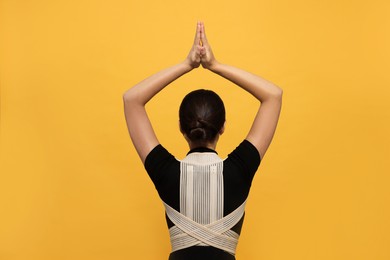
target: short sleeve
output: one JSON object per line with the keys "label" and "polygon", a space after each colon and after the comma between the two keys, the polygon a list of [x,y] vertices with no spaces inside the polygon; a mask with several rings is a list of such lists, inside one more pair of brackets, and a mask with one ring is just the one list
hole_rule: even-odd
{"label": "short sleeve", "polygon": [[261,158],[260,154],[255,146],[247,140],[245,138],[240,144],[233,152],[228,155],[228,159],[238,168],[241,169],[242,174],[246,175],[248,181],[251,182],[261,162]]}
{"label": "short sleeve", "polygon": [[155,185],[157,185],[159,181],[163,178],[165,173],[167,173],[166,169],[169,169],[174,162],[176,161],[175,157],[171,154],[160,144],[153,148],[152,150],[147,156],[145,159],[145,163],[144,166],[149,176]]}

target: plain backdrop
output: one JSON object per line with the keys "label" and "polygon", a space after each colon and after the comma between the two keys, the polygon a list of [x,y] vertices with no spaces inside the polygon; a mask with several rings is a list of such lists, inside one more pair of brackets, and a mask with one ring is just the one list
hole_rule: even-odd
{"label": "plain backdrop", "polygon": [[[81,260],[168,259],[170,247],[163,206],[135,151],[128,134],[124,117],[122,95],[129,88],[151,74],[184,60],[192,45],[197,20],[204,21],[209,40],[217,60],[258,74],[280,86],[284,91],[282,111],[274,139],[255,176],[246,210],[246,216],[237,252],[237,259],[290,260],[390,260],[390,165],[390,17],[390,2],[385,0],[360,1],[258,0],[193,1],[57,0],[0,0],[1,171],[0,180],[0,260]],[[180,160],[186,155],[188,148],[178,129],[178,107],[185,94],[194,89],[203,88],[214,90],[224,99],[227,111],[226,131],[216,149],[223,158],[245,138],[259,104],[254,98],[229,82],[199,67],[170,85],[146,106],[160,142]]]}

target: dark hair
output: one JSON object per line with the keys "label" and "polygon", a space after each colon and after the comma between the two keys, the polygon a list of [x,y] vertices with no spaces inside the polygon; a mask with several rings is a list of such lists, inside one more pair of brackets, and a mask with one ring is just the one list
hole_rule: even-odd
{"label": "dark hair", "polygon": [[191,141],[197,144],[203,144],[214,141],[218,133],[223,127],[225,120],[225,108],[222,99],[214,92],[210,90],[199,89],[191,92],[185,96],[180,106],[179,115],[181,129]]}

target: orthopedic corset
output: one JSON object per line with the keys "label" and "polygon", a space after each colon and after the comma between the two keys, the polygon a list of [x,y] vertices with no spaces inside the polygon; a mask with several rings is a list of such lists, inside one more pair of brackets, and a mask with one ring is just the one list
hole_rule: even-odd
{"label": "orthopedic corset", "polygon": [[246,200],[235,210],[225,217],[223,215],[224,198],[223,171],[223,161],[216,153],[207,152],[205,153],[191,153],[184,159],[180,163],[180,213],[164,202],[166,213],[169,218],[175,225],[169,229],[172,249],[172,252],[185,248],[193,246],[210,246],[218,248],[228,252],[234,256],[240,235],[230,229],[243,217]]}

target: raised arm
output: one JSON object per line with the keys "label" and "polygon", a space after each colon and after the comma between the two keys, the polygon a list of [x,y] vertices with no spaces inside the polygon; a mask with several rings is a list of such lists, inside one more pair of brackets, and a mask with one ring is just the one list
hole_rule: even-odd
{"label": "raised arm", "polygon": [[145,109],[146,103],[165,87],[178,78],[195,68],[200,67],[200,51],[201,47],[200,36],[200,23],[198,23],[194,43],[185,61],[161,71],[147,78],[128,90],[123,95],[125,117],[130,136],[139,156],[144,164],[146,157],[152,149],[159,144],[158,140],[155,134]]}
{"label": "raised arm", "polygon": [[257,148],[260,154],[261,158],[263,158],[273,138],[277,125],[281,109],[283,92],[282,89],[270,82],[258,76],[238,68],[224,64],[219,63],[214,56],[206,36],[203,23],[201,23],[201,35],[200,35],[203,46],[201,49],[201,63],[203,67],[229,80],[250,93],[259,100],[261,104],[258,111],[251,128],[246,138],[249,141]]}

